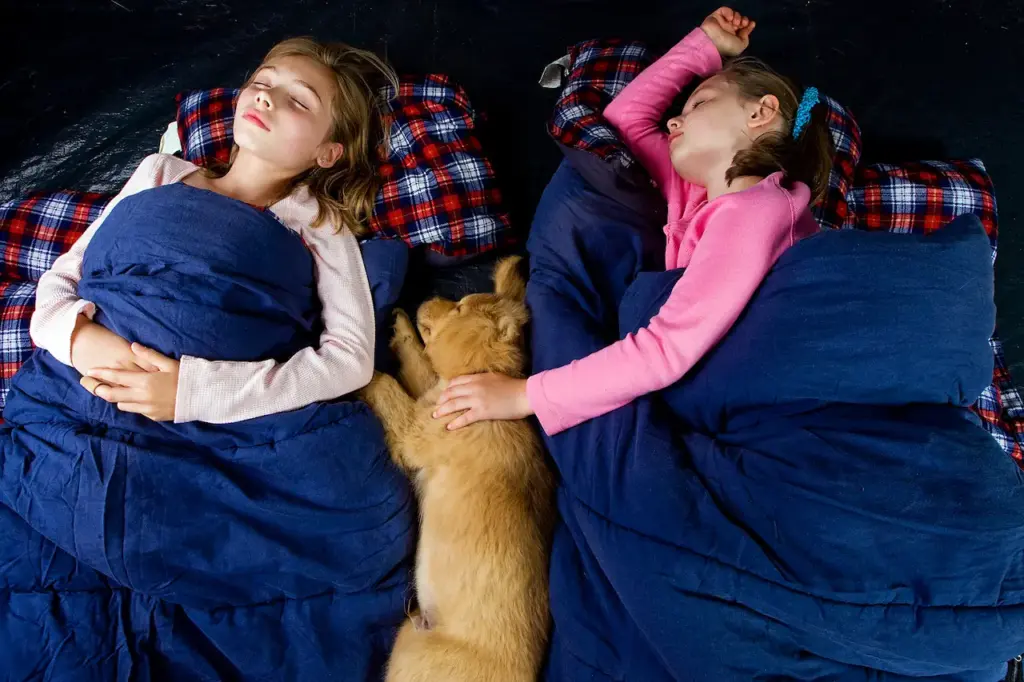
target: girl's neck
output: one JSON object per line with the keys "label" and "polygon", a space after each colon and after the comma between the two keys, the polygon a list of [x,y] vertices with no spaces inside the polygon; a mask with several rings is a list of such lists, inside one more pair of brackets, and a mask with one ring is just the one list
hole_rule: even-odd
{"label": "girl's neck", "polygon": [[755,176],[743,176],[732,179],[731,184],[727,182],[723,172],[720,176],[716,176],[715,180],[709,182],[706,188],[708,201],[712,201],[722,195],[732,193],[743,191],[752,187],[763,180],[763,177]]}
{"label": "girl's neck", "polygon": [[283,170],[239,149],[229,171],[223,176],[210,181],[218,191],[241,201],[256,206],[269,206],[282,198],[288,192],[295,177],[295,173]]}

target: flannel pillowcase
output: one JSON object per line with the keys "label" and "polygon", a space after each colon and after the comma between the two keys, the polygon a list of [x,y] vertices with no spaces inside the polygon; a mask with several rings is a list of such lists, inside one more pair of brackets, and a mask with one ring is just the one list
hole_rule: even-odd
{"label": "flannel pillowcase", "polygon": [[617,168],[626,169],[636,165],[633,157],[621,142],[616,131],[602,116],[603,110],[641,71],[654,61],[649,51],[642,43],[614,40],[587,40],[568,48],[569,61],[567,78],[548,124],[548,132],[561,145],[593,154]]}
{"label": "flannel pillowcase", "polygon": [[31,315],[35,307],[36,282],[23,281],[0,282],[0,409],[2,409],[13,376],[33,352],[34,347],[29,335]]}
{"label": "flannel pillowcase", "polygon": [[36,283],[60,255],[67,251],[102,211],[114,194],[59,191],[50,193],[36,192],[22,199],[9,201],[0,206],[0,236],[4,257],[0,274],[0,410],[4,406],[11,379],[34,349],[30,336],[30,319],[35,307]]}
{"label": "flannel pillowcase", "polygon": [[1019,388],[1013,383],[1006,365],[1001,342],[994,336],[990,341],[994,356],[994,365],[993,382],[982,394],[972,409],[981,419],[983,426],[995,439],[1004,450],[1017,461],[1018,465],[1024,468],[1024,402]]}
{"label": "flannel pillowcase", "polygon": [[68,249],[100,214],[114,194],[60,191],[56,192],[34,192],[25,197],[0,204],[0,250],[2,257],[0,264],[0,281],[7,282],[21,281],[34,282],[52,266],[54,260]]}
{"label": "flannel pillowcase", "polygon": [[[403,239],[411,246],[422,246],[450,257],[472,256],[511,244],[514,239],[493,168],[483,151],[475,129],[479,117],[462,88],[443,75],[434,74],[401,82],[397,94],[391,87],[381,92],[388,104],[390,121],[388,152],[380,165],[382,184],[369,225],[378,237]],[[183,158],[203,167],[229,160],[232,146],[232,124],[238,90],[229,89],[188,92],[178,96],[178,125]]]}
{"label": "flannel pillowcase", "polygon": [[834,229],[852,226],[852,216],[848,201],[848,195],[855,180],[855,175],[861,156],[861,131],[856,121],[847,109],[831,97],[823,96],[821,102],[826,108],[826,119],[832,139],[833,149],[833,161],[825,197],[811,209],[820,227]]}
{"label": "flannel pillowcase", "polygon": [[929,233],[949,223],[953,218],[971,212],[979,217],[995,251],[997,240],[997,208],[992,181],[980,159],[950,161],[922,161],[897,164],[874,164],[858,167],[855,180],[847,195],[850,214],[847,226],[854,224],[861,229],[922,233]]}

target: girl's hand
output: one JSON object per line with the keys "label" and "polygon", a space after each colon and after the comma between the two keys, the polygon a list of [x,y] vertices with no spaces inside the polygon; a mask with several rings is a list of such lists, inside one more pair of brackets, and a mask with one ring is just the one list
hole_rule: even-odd
{"label": "girl's hand", "polygon": [[138,357],[133,353],[129,342],[103,326],[93,322],[83,315],[79,315],[71,339],[71,359],[73,367],[82,375],[87,375],[91,370],[99,368],[109,368],[129,370],[145,370],[152,369],[147,365],[140,365]]}
{"label": "girl's hand", "polygon": [[455,430],[481,420],[511,420],[524,418],[534,413],[527,399],[526,380],[512,378],[505,375],[488,373],[463,376],[453,379],[439,397],[437,407],[433,414],[435,419],[457,412],[464,412],[446,426],[448,430]]}
{"label": "girl's hand", "polygon": [[119,410],[143,415],[155,421],[174,421],[178,376],[180,362],[133,342],[131,350],[139,366],[152,368],[151,370],[139,369],[135,370],[100,368],[90,370],[80,383],[93,395],[116,405]]}
{"label": "girl's hand", "polygon": [[740,55],[749,45],[750,35],[755,28],[756,22],[728,7],[721,7],[706,18],[700,27],[712,41],[722,57],[732,57]]}

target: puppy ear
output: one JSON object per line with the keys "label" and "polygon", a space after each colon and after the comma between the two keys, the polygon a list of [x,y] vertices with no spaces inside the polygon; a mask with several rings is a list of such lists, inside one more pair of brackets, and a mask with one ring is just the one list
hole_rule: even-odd
{"label": "puppy ear", "polygon": [[511,341],[515,340],[528,320],[528,315],[524,307],[518,304],[516,305],[507,305],[498,320],[498,330],[503,341]]}
{"label": "puppy ear", "polygon": [[495,292],[500,296],[512,299],[516,301],[521,301],[525,300],[526,286],[525,281],[519,272],[519,267],[522,260],[521,256],[511,256],[502,259],[497,264],[494,271]]}

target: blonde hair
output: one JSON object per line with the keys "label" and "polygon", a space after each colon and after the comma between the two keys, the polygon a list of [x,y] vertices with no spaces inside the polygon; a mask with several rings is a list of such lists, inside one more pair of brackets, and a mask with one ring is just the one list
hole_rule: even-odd
{"label": "blonde hair", "polygon": [[831,138],[826,119],[826,104],[820,103],[812,109],[810,120],[797,139],[792,138],[792,129],[802,94],[791,80],[777,73],[762,61],[750,56],[731,60],[720,73],[725,80],[736,85],[744,98],[757,100],[766,95],[773,95],[779,100],[779,111],[784,125],[782,131],[765,133],[758,137],[749,149],[738,151],[725,175],[728,182],[743,176],[766,176],[777,171],[783,171],[788,179],[805,183],[811,190],[813,203],[823,198],[827,189],[833,154]]}
{"label": "blonde hair", "polygon": [[[298,56],[306,57],[329,69],[335,76],[336,91],[331,99],[333,123],[328,139],[344,146],[343,156],[330,168],[315,166],[297,176],[288,187],[286,194],[304,184],[318,203],[318,212],[312,224],[316,228],[328,221],[337,225],[339,231],[345,226],[359,238],[369,231],[368,223],[380,184],[378,170],[381,151],[387,143],[388,123],[380,90],[381,79],[398,92],[398,79],[392,68],[374,53],[342,43],[321,43],[310,37],[295,37],[280,42],[273,46],[243,86],[248,87],[260,68],[272,61],[287,57]],[[230,161],[211,170],[216,175],[223,175],[232,166]],[[232,148],[231,158],[233,162],[238,149],[237,145]]]}

